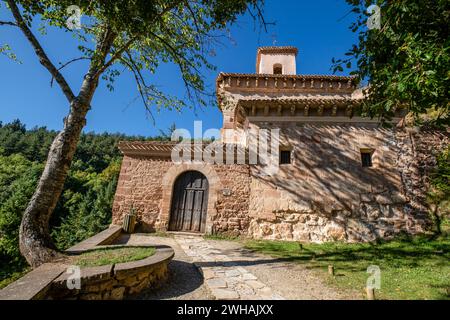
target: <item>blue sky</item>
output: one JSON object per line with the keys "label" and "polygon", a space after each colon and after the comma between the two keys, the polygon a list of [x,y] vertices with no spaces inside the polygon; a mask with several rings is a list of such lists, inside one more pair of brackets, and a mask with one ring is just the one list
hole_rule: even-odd
{"label": "blue sky", "polygon": [[[330,74],[331,58],[342,57],[356,40],[356,36],[348,28],[351,22],[352,15],[345,16],[351,8],[342,0],[266,0],[265,14],[267,21],[275,21],[277,25],[269,27],[268,33],[260,33],[255,29],[253,20],[247,15],[241,17],[231,30],[231,35],[234,41],[224,43],[225,47],[216,48],[216,57],[211,58],[211,62],[217,66],[217,72],[205,73],[207,85],[214,86],[218,72],[255,73],[256,50],[260,46],[272,45],[275,38],[277,45],[289,45],[298,47],[297,70],[298,74]],[[0,55],[0,121],[6,123],[18,118],[30,128],[34,126],[45,126],[50,129],[58,130],[62,128],[62,122],[68,111],[68,105],[58,86],[50,87],[50,75],[39,63],[29,44],[20,32],[11,27],[1,26],[0,31],[0,46],[8,42],[23,64],[18,64]],[[99,85],[88,116],[85,131],[106,132],[120,132],[125,134],[150,136],[159,134],[160,129],[165,130],[174,122],[178,128],[193,129],[193,121],[203,120],[203,130],[222,127],[222,115],[216,107],[209,107],[199,110],[187,109],[180,113],[172,111],[153,112],[156,124],[147,116],[144,108],[137,98],[136,84],[130,75],[124,74],[116,81],[114,93],[108,90],[104,82]],[[77,43],[69,34],[52,30],[47,36],[39,36],[41,42],[54,63],[65,62],[78,56]],[[166,65],[160,68],[152,81],[168,93],[183,94],[184,88],[175,66]],[[74,88],[78,88],[86,68],[84,62],[78,62],[64,69],[63,74]],[[3,5],[0,9],[0,20],[12,20]]]}

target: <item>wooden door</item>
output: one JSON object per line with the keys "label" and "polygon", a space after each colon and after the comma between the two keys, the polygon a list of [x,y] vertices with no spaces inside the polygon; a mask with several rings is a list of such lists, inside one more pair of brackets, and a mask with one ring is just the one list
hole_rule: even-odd
{"label": "wooden door", "polygon": [[208,183],[207,179],[202,173],[195,171],[188,171],[179,176],[176,180],[173,189],[171,212],[169,226],[169,230],[174,231],[203,232],[205,231],[206,216],[207,212],[208,190]]}

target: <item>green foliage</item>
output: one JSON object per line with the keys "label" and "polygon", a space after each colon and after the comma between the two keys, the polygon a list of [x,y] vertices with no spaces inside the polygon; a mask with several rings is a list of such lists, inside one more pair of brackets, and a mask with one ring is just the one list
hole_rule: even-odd
{"label": "green foliage", "polygon": [[14,120],[14,121],[3,126],[0,125],[0,143],[2,150],[2,154],[9,155],[19,153],[29,160],[41,162],[46,161],[48,150],[56,134],[54,131],[49,131],[44,127],[31,129],[27,131],[24,124],[23,124],[18,120]]}
{"label": "green foliage", "polygon": [[20,64],[21,63],[17,58],[16,54],[11,51],[11,47],[9,45],[5,44],[4,45],[0,45],[0,55],[3,55],[16,62]]}
{"label": "green foliage", "polygon": [[[121,154],[117,147],[118,140],[145,140],[145,137],[127,136],[119,134],[100,134],[88,133],[81,136],[75,157],[65,184],[63,193],[58,203],[51,221],[52,236],[58,248],[63,250],[85,239],[106,228],[111,223],[111,208],[120,169]],[[18,243],[18,234],[22,215],[30,199],[34,192],[43,169],[49,147],[57,132],[47,130],[45,127],[28,130],[18,119],[10,123],[3,125],[0,121],[0,282],[6,285],[14,274],[20,275],[26,266],[26,262],[20,254]],[[170,138],[164,135],[152,138],[158,140],[166,140]]]}
{"label": "green foliage", "polygon": [[443,194],[443,198],[450,199],[450,146],[446,146],[448,147],[437,157],[437,164],[436,169],[431,176],[431,184],[439,191]]}
{"label": "green foliage", "polygon": [[4,266],[6,267],[2,267],[2,270],[0,276],[0,289],[1,289],[7,286],[11,283],[21,278],[22,277],[32,269],[30,267],[26,267],[20,268],[20,271],[13,271],[17,269],[15,269],[8,266]]}
{"label": "green foliage", "polygon": [[[435,214],[434,217],[435,223],[439,232],[444,231],[450,231],[448,224],[450,219],[450,145],[437,157],[437,163],[436,167],[430,176],[430,185],[431,187],[428,193],[428,201],[434,209]],[[445,230],[440,230],[442,226]]]}
{"label": "green foliage", "polygon": [[[229,25],[235,22],[238,16],[248,11],[262,23],[262,0],[244,0],[222,1],[216,0],[184,1],[172,0],[156,1],[140,0],[94,1],[82,0],[74,2],[70,0],[21,0],[16,2],[21,5],[23,18],[30,26],[35,19],[41,22],[40,30],[45,35],[48,27],[52,27],[64,30],[78,39],[80,43],[78,48],[82,56],[78,60],[89,59],[102,70],[102,78],[107,81],[107,87],[112,91],[115,79],[123,72],[116,69],[102,69],[103,62],[99,57],[99,51],[91,39],[98,39],[107,29],[113,36],[112,48],[109,55],[114,58],[112,64],[121,65],[119,70],[128,70],[134,77],[144,105],[151,114],[151,107],[160,108],[179,109],[197,104],[203,106],[214,102],[214,95],[206,88],[203,75],[204,71],[216,69],[208,61],[212,47],[225,35]],[[185,85],[186,91],[185,96],[171,96],[162,92],[156,84],[148,80],[149,76],[153,75],[159,66],[170,62],[178,67],[180,76]],[[73,30],[67,26],[68,19],[73,16],[73,12],[68,12],[67,8],[76,4],[81,10],[82,18],[80,30]]]}
{"label": "green foliage", "polygon": [[61,222],[59,227],[54,228],[52,234],[58,248],[65,249],[76,243],[85,239],[107,228],[111,222],[112,202],[120,169],[120,161],[114,160],[105,170],[100,173],[93,172],[91,173],[85,171],[71,170],[65,186],[65,190],[60,200],[61,208],[63,212],[58,212]]}
{"label": "green foliage", "polygon": [[358,33],[359,43],[351,48],[346,54],[347,58],[334,61],[334,71],[343,71],[343,66],[351,68],[352,63],[361,79],[369,81],[369,87],[365,90],[369,97],[363,107],[363,114],[373,117],[378,117],[383,121],[392,117],[397,106],[406,106],[417,119],[422,115],[435,111],[435,116],[431,120],[436,124],[448,124],[449,119],[450,57],[450,42],[449,38],[450,2],[446,0],[425,1],[417,0],[400,0],[394,1],[382,0],[374,1],[381,9],[381,29],[375,29],[369,30],[366,25],[368,16],[366,9],[373,1],[361,0],[347,0],[354,13],[358,15],[356,22],[351,25],[351,30]]}
{"label": "green foliage", "polygon": [[21,154],[15,154],[7,156],[0,155],[0,260],[2,267],[0,270],[0,281],[8,275],[8,274],[22,270],[27,264],[20,254],[18,243],[19,227],[22,215],[36,187],[40,175],[43,169],[43,165],[39,163],[28,160]]}
{"label": "green foliage", "polygon": [[[411,239],[400,239],[376,244],[362,243],[356,244],[338,243],[311,244],[280,241],[257,241],[253,240],[245,242],[246,248],[305,265],[327,280],[330,284],[342,289],[354,290],[363,296],[368,276],[367,269],[370,265],[378,265],[381,271],[381,289],[376,291],[377,299],[391,299],[395,300],[412,299],[449,299],[448,291],[450,287],[450,266],[448,262],[450,258],[450,238],[431,240],[427,238],[420,237]],[[327,275],[327,267],[332,264],[335,268],[336,276],[332,278]]]}

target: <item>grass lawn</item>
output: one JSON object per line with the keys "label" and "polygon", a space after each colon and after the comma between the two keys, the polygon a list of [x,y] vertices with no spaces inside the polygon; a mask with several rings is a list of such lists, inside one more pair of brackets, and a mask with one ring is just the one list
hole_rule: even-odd
{"label": "grass lawn", "polygon": [[155,248],[151,247],[120,247],[118,248],[104,248],[91,250],[86,252],[79,255],[73,256],[70,257],[70,263],[82,267],[87,267],[100,266],[104,265],[121,263],[134,261],[143,259],[152,255],[155,253]]}
{"label": "grass lawn", "polygon": [[[336,243],[314,244],[300,244],[296,242],[244,240],[245,245],[248,249],[286,259],[293,262],[303,264],[307,267],[315,269],[320,276],[325,278],[328,283],[343,289],[355,289],[363,293],[365,289],[367,278],[371,275],[366,272],[369,265],[378,265],[381,271],[381,289],[376,291],[376,299],[450,299],[450,237],[437,240],[428,240],[424,238],[419,238],[386,242],[375,244],[354,244]],[[329,265],[333,265],[335,269],[335,276],[329,276],[327,270]]]}

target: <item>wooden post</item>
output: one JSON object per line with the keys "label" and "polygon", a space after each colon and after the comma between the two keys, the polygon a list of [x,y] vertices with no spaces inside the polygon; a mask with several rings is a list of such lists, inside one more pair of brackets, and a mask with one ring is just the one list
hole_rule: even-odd
{"label": "wooden post", "polygon": [[366,287],[367,299],[368,300],[375,300],[375,290],[374,288]]}
{"label": "wooden post", "polygon": [[335,272],[334,274],[334,267],[333,265],[329,265],[328,267],[328,271],[329,275],[334,276]]}

